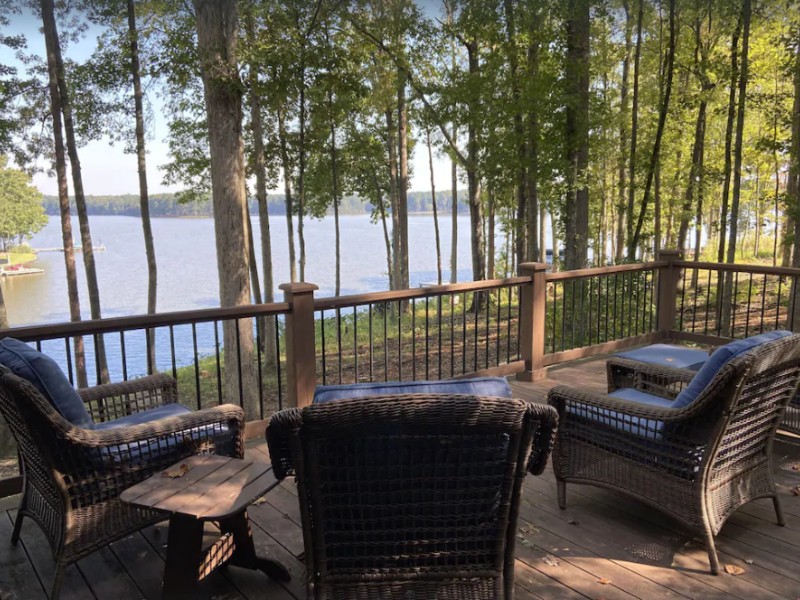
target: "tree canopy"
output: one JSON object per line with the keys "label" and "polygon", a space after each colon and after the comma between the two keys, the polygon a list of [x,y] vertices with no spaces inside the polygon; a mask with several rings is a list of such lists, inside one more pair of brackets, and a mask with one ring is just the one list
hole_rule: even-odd
{"label": "tree canopy", "polygon": [[49,222],[41,203],[42,195],[35,187],[30,184],[30,177],[21,170],[8,167],[8,157],[0,155],[0,250],[6,251],[13,246],[21,243],[43,228]]}

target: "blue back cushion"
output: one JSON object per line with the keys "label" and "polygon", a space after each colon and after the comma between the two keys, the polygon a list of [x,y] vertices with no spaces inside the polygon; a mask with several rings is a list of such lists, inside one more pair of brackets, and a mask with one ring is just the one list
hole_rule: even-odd
{"label": "blue back cushion", "polygon": [[0,363],[7,367],[18,376],[31,382],[63,417],[74,425],[85,428],[93,428],[93,422],[84,405],[82,399],[58,366],[53,360],[25,343],[13,338],[5,338],[0,341]]}
{"label": "blue back cushion", "polygon": [[511,397],[511,389],[505,378],[499,377],[481,377],[468,379],[452,380],[399,382],[379,382],[339,385],[317,386],[314,396],[313,403],[322,403],[340,399],[370,396],[416,393],[448,393],[480,396]]}
{"label": "blue back cushion", "polygon": [[764,343],[791,335],[791,332],[783,330],[776,330],[740,340],[736,340],[716,349],[694,377],[690,383],[678,396],[672,405],[673,408],[682,408],[692,403],[713,379],[721,368],[730,360]]}

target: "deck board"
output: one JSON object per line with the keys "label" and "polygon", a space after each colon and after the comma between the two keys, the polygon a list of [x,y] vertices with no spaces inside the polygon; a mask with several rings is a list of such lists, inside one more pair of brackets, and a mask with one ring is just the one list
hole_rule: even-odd
{"label": "deck board", "polygon": [[[795,441],[775,444],[776,477],[788,526],[777,527],[771,501],[761,500],[746,505],[731,517],[716,540],[721,563],[741,566],[746,572],[740,576],[708,574],[707,554],[700,540],[673,520],[632,499],[591,486],[568,485],[567,509],[562,511],[557,507],[555,480],[550,466],[540,477],[526,477],[517,539],[516,598],[520,600],[652,599],[771,599],[800,597],[800,498],[790,493],[791,488],[800,484],[800,445]],[[302,533],[294,483],[284,482],[249,509],[255,541],[259,552],[284,563],[294,577],[288,584],[278,584],[260,573],[232,567],[209,576],[204,589],[215,598],[231,600],[266,598],[288,600],[305,598]],[[83,560],[67,570],[61,598],[84,600],[92,599],[159,598],[168,528],[165,523],[146,528]],[[27,519],[23,527],[22,543],[14,548],[7,543],[16,511],[5,501],[0,509],[0,598],[43,598],[52,581],[53,565],[47,541],[34,523]],[[545,402],[548,388],[563,383],[602,393],[607,389],[604,360],[588,359],[549,369],[547,378],[534,384],[511,382],[514,395],[530,401]],[[264,440],[251,440],[247,456],[259,460],[269,460]]]}

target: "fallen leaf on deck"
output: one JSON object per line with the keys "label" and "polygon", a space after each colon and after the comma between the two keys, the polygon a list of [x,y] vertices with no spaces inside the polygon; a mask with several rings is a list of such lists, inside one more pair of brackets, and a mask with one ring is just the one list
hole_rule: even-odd
{"label": "fallen leaf on deck", "polygon": [[796,496],[800,496],[800,486],[795,486],[795,487],[791,489],[791,491],[792,495]]}
{"label": "fallen leaf on deck", "polygon": [[262,496],[254,501],[253,504],[254,505],[260,505],[265,503],[266,502],[266,498]]}
{"label": "fallen leaf on deck", "polygon": [[553,556],[549,554],[543,557],[542,556],[542,561],[549,565],[554,567],[558,567],[560,563],[559,563],[558,559]]}
{"label": "fallen leaf on deck", "polygon": [[746,573],[745,569],[742,568],[736,565],[726,564],[725,569],[726,572],[732,575],[740,575]]}
{"label": "fallen leaf on deck", "polygon": [[603,578],[598,579],[598,583],[605,585],[610,584],[611,582],[611,580],[603,577]]}
{"label": "fallen leaf on deck", "polygon": [[744,562],[749,565],[755,564],[753,563],[755,562],[751,559],[745,559]]}
{"label": "fallen leaf on deck", "polygon": [[532,542],[526,538],[523,538],[521,542],[523,546],[524,546],[529,548],[534,546],[533,542]]}
{"label": "fallen leaf on deck", "polygon": [[185,463],[181,463],[176,469],[170,470],[165,470],[162,474],[162,476],[172,478],[179,478],[185,475],[189,470],[189,466]]}

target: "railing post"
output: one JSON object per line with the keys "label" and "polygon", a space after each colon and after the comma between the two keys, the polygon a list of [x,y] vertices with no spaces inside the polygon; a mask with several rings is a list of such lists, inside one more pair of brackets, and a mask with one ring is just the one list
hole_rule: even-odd
{"label": "railing post", "polygon": [[314,318],[314,292],[319,287],[310,283],[286,283],[279,286],[284,293],[284,300],[291,306],[286,318],[286,361],[288,406],[299,407],[309,405],[313,398],[316,381],[315,331]]}
{"label": "railing post", "polygon": [[543,379],[546,375],[543,362],[545,350],[545,329],[546,273],[547,265],[543,263],[530,263],[520,263],[518,270],[519,276],[531,276],[531,282],[520,287],[520,331],[519,335],[520,355],[525,363],[525,371],[517,374],[517,379],[521,381],[533,382]]}
{"label": "railing post", "polygon": [[657,316],[658,329],[662,338],[669,338],[675,323],[677,294],[679,282],[679,268],[675,267],[674,262],[681,259],[682,255],[680,250],[660,250],[657,256],[657,261],[665,261],[669,264],[659,269]]}

